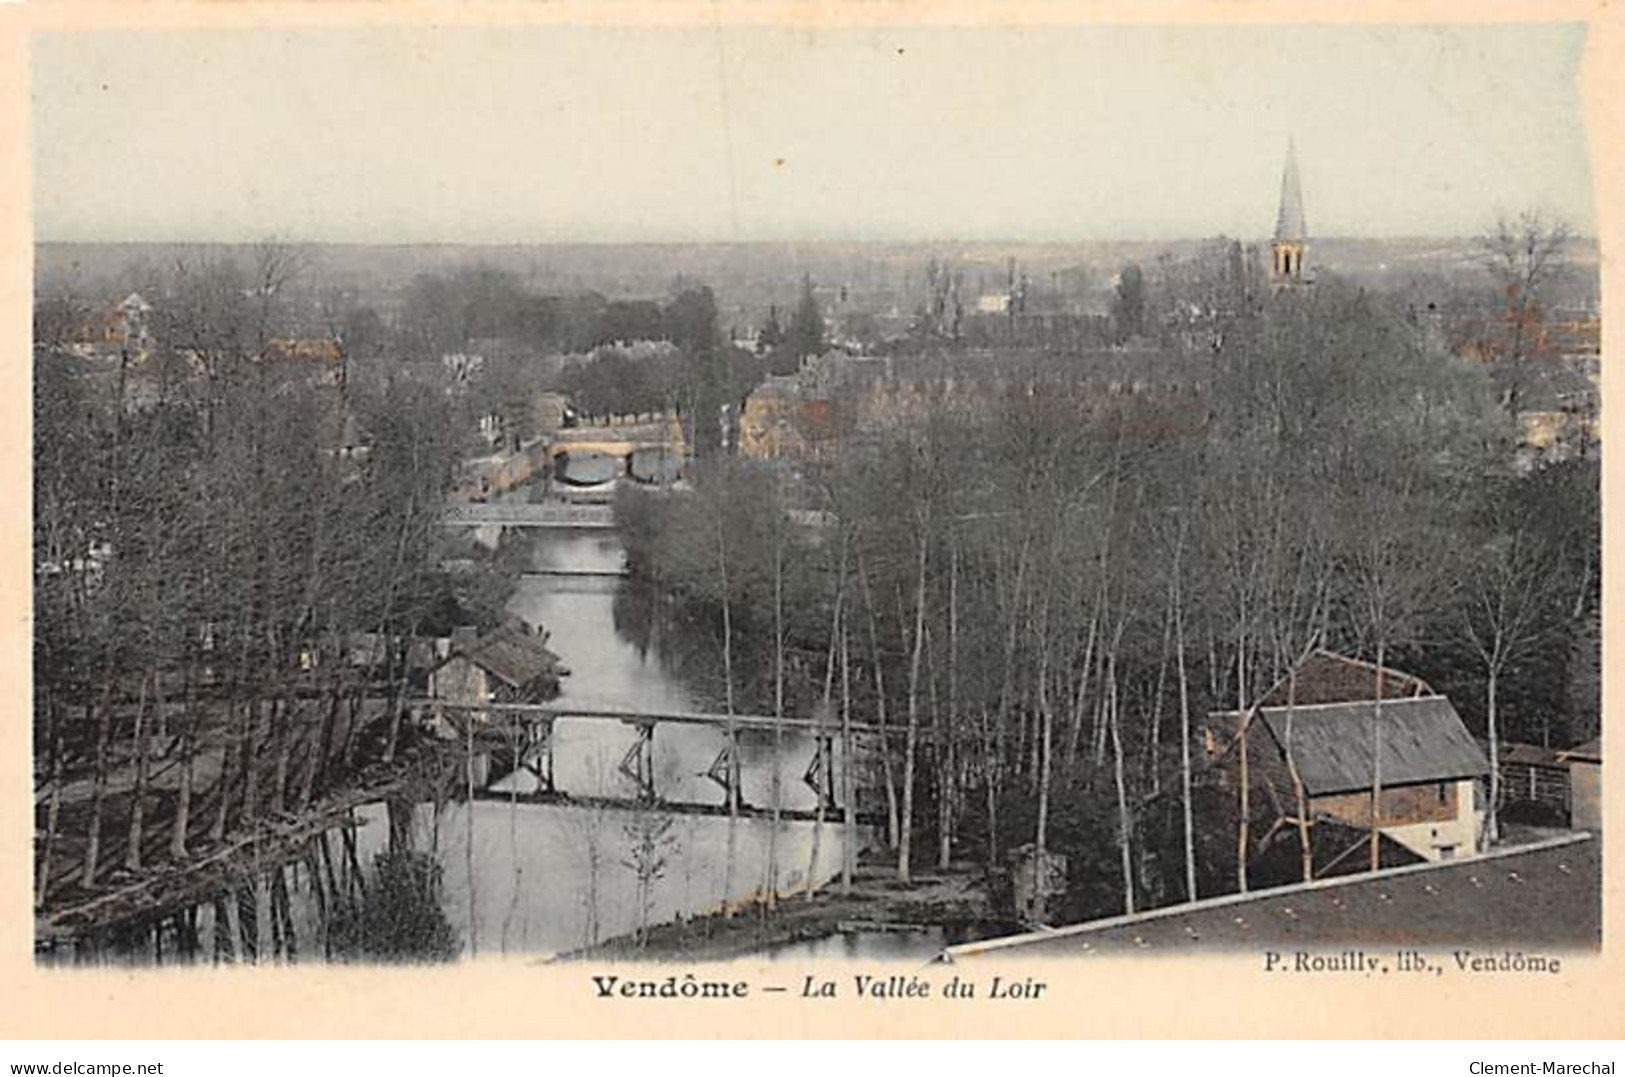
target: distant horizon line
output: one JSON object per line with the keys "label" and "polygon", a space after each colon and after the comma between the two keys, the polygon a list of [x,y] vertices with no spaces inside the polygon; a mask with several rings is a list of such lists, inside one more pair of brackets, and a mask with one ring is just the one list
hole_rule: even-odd
{"label": "distant horizon line", "polygon": [[[938,245],[1056,247],[1102,244],[1154,245],[1205,242],[1222,239],[1267,244],[1272,236],[1248,237],[1219,233],[1161,238],[1116,238],[1028,239],[1006,238],[829,238],[691,239],[378,240],[306,239],[275,234],[243,239],[64,239],[35,237],[33,246],[250,246],[270,241],[291,246],[428,248],[607,247],[720,247],[841,245],[858,246]],[[1469,233],[1401,233],[1377,235],[1335,234],[1307,237],[1308,244],[1324,242],[1425,242],[1475,240],[1489,232]],[[1592,233],[1573,232],[1570,240],[1596,244],[1598,237]]]}

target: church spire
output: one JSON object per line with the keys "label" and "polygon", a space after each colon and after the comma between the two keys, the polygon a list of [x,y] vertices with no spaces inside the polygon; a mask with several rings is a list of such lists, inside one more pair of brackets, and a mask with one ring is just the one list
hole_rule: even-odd
{"label": "church spire", "polygon": [[1278,288],[1289,288],[1303,283],[1303,261],[1306,250],[1307,233],[1295,146],[1295,141],[1289,138],[1286,160],[1283,172],[1278,216],[1271,248],[1270,276],[1272,285]]}
{"label": "church spire", "polygon": [[1279,210],[1274,238],[1278,241],[1284,240],[1301,242],[1307,239],[1305,220],[1297,159],[1294,140],[1289,138],[1286,160],[1283,172]]}

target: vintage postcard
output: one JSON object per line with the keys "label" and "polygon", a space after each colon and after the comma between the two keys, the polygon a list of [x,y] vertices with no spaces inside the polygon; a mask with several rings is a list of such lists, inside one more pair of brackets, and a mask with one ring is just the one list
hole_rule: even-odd
{"label": "vintage postcard", "polygon": [[1603,5],[860,5],[66,5],[3,10],[11,397],[5,460],[15,496],[7,569],[8,1035],[109,1036],[1615,1036],[1625,1033],[1616,877],[1603,817],[1617,813],[1617,739],[1605,735],[1605,607],[1617,564],[1605,546],[1605,364],[1619,307],[1621,17]]}

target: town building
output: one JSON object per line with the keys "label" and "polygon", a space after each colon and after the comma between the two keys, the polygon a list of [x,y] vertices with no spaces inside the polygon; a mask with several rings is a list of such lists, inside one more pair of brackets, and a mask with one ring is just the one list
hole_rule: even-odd
{"label": "town building", "polygon": [[455,704],[474,705],[489,703],[544,703],[557,695],[561,670],[557,656],[546,645],[547,637],[517,626],[505,626],[482,634],[470,626],[454,630],[446,657],[429,673],[429,692],[431,699]]}
{"label": "town building", "polygon": [[268,341],[264,352],[263,361],[290,379],[302,381],[315,386],[342,386],[346,379],[346,356],[339,341],[331,337],[279,338]]}
{"label": "town building", "polygon": [[73,311],[73,323],[68,330],[69,344],[82,354],[98,346],[122,348],[129,347],[143,347],[151,343],[151,318],[153,307],[139,292],[133,292],[115,304],[103,305]]}
{"label": "town building", "polygon": [[1516,464],[1520,470],[1527,471],[1549,464],[1595,457],[1599,449],[1601,425],[1596,391],[1583,389],[1556,395],[1557,408],[1542,410],[1522,410],[1518,414],[1520,429]]}
{"label": "town building", "polygon": [[542,439],[535,439],[512,452],[501,450],[463,462],[449,495],[450,500],[461,502],[481,501],[508,493],[521,487],[547,472],[552,465],[547,442]]}
{"label": "town building", "polygon": [[1085,373],[1066,363],[1051,362],[1040,374],[1032,370],[1043,359],[1024,352],[977,349],[956,356],[856,357],[831,353],[808,360],[797,375],[769,378],[747,397],[740,419],[739,452],[747,457],[809,463],[830,459],[860,441],[886,436],[936,416],[970,422],[998,422],[1030,417],[1040,411],[1107,434],[1145,441],[1201,437],[1205,433],[1208,409],[1205,390],[1197,381],[1138,357],[1107,353]]}
{"label": "town building", "polygon": [[752,391],[744,403],[739,424],[738,449],[743,456],[758,459],[786,459],[806,461],[819,457],[831,434],[829,416],[832,402],[827,394],[819,392],[804,384],[797,375],[770,376]]}

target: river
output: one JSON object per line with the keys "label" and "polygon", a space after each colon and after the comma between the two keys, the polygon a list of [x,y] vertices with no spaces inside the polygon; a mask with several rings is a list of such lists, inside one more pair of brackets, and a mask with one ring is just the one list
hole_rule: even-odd
{"label": "river", "polygon": [[[620,799],[621,805],[526,802],[524,785],[492,784],[512,798],[395,806],[394,846],[430,855],[438,868],[441,914],[461,955],[559,955],[632,935],[640,929],[749,904],[771,887],[782,896],[822,886],[840,874],[846,834],[837,809],[827,822],[705,815],[635,802],[636,785],[617,768],[637,734],[624,723],[563,716],[554,723],[554,783],[560,793]],[[669,712],[721,709],[697,684],[721,682],[714,649],[668,625],[658,600],[619,573],[624,555],[613,531],[546,531],[529,536],[531,572],[518,578],[507,612],[549,633],[549,644],[569,669],[559,703]],[[739,739],[743,802],[758,807],[813,811],[819,796],[803,779],[815,755],[814,739],[793,731],[754,731]],[[724,745],[724,734],[713,726],[657,724],[653,742],[657,785],[668,802],[725,806],[726,792],[707,776]],[[380,890],[377,864],[392,845],[390,807],[377,802],[357,809],[353,859],[334,841],[331,854],[341,880],[359,873],[376,900]],[[305,942],[322,937],[326,903],[306,862],[282,872],[290,935]],[[193,909],[199,951],[191,959],[210,962],[231,933],[216,930],[221,907],[210,901]],[[141,936],[135,946],[89,950],[72,959],[142,963],[157,957]],[[271,915],[262,886],[256,915],[253,890],[238,890],[237,912],[258,922],[263,948]],[[418,925],[435,914],[413,897],[406,917]],[[174,921],[164,949],[172,961],[180,951]],[[854,856],[873,835],[859,826]],[[380,929],[386,938],[398,935],[386,919]],[[402,912],[384,901],[381,915]],[[786,956],[801,956],[804,946],[786,949]]]}
{"label": "river", "polygon": [[[641,923],[657,924],[713,912],[751,899],[770,885],[782,894],[824,884],[840,872],[845,831],[834,815],[829,823],[740,819],[665,811],[533,804],[515,800],[458,802],[417,811],[413,824],[416,848],[435,851],[442,867],[445,912],[468,954],[557,954],[635,932]],[[550,633],[549,644],[570,670],[560,700],[650,710],[695,711],[717,706],[678,677],[662,647],[648,645],[648,625],[635,629],[616,620],[648,605],[617,600],[618,593],[637,584],[611,576],[557,575],[572,572],[614,573],[622,567],[622,549],[612,531],[533,532],[532,566],[540,574],[523,576],[507,606],[511,614]],[[636,788],[616,767],[636,737],[633,728],[618,723],[560,717],[554,727],[554,783],[562,793],[630,795]],[[743,799],[767,808],[777,794],[784,809],[814,810],[818,795],[803,780],[815,751],[811,737],[763,732],[742,740],[740,759]],[[725,743],[721,730],[664,724],[655,730],[654,753],[659,786],[671,800],[724,805],[726,793],[706,775]],[[368,809],[358,838],[364,861],[388,845],[383,806]]]}

